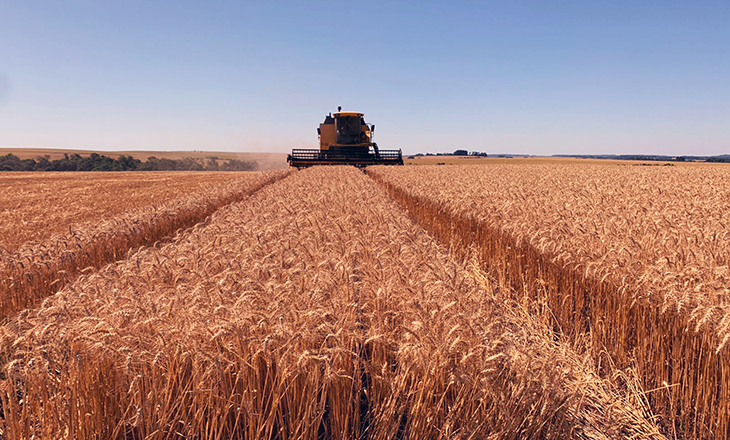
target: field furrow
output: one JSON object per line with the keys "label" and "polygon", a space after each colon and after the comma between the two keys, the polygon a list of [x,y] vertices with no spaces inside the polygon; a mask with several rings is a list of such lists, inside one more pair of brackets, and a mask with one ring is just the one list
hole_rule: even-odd
{"label": "field furrow", "polygon": [[2,431],[10,438],[51,438],[61,432],[69,437],[88,438],[324,438],[416,439],[431,438],[660,438],[637,394],[619,394],[596,376],[589,360],[554,342],[550,331],[522,311],[516,303],[499,298],[487,279],[458,262],[407,217],[376,183],[352,167],[331,167],[301,171],[266,187],[243,202],[231,204],[167,244],[144,249],[93,274],[77,279],[37,308],[21,313],[0,329]]}
{"label": "field furrow", "polygon": [[389,190],[415,220],[450,248],[455,255],[475,255],[486,270],[520,297],[528,298],[533,313],[552,317],[556,333],[581,347],[588,340],[594,360],[607,378],[617,371],[636,371],[665,432],[688,438],[727,438],[730,434],[730,383],[728,379],[730,327],[730,245],[730,167],[629,167],[586,165],[499,165],[493,166],[374,168],[367,172]]}

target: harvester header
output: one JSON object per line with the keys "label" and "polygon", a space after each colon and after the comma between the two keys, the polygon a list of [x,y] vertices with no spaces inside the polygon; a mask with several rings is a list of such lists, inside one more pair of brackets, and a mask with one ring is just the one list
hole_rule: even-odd
{"label": "harvester header", "polygon": [[370,165],[403,165],[402,150],[380,150],[373,140],[375,126],[367,124],[364,119],[364,114],[360,112],[342,111],[339,106],[337,111],[326,116],[324,122],[319,125],[318,131],[320,147],[318,150],[308,149],[294,149],[287,159],[291,167],[301,168],[318,165],[351,165],[359,167],[364,167]]}

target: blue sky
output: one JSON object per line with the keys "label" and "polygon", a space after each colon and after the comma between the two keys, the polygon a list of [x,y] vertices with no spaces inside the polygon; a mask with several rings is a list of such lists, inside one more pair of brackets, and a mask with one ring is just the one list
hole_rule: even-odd
{"label": "blue sky", "polygon": [[27,146],[106,150],[288,151],[293,148],[317,148],[316,126],[337,107],[365,112],[368,122],[377,124],[376,139],[382,149],[402,148],[405,153],[451,151],[458,149],[496,153],[549,154],[730,154],[730,1],[515,1],[231,2],[66,0],[62,1],[0,0],[0,146]]}

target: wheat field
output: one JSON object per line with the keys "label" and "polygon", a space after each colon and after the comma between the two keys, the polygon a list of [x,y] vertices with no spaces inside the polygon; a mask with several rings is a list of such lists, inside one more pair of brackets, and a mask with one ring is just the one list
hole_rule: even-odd
{"label": "wheat field", "polygon": [[552,320],[531,313],[531,306],[510,294],[511,287],[483,268],[476,252],[458,252],[422,227],[374,180],[351,167],[316,167],[305,171],[263,175],[236,183],[238,197],[218,207],[202,221],[155,244],[133,247],[108,264],[76,273],[58,292],[34,306],[8,313],[0,332],[0,438],[165,439],[169,438],[260,439],[578,438],[583,439],[663,439],[645,392],[630,370],[618,371],[608,378],[590,354],[556,338]]}
{"label": "wheat field", "polygon": [[[64,233],[53,235],[44,240],[26,242],[15,251],[1,254],[0,267],[0,320],[25,308],[34,306],[43,298],[57,291],[81,273],[92,271],[124,257],[140,246],[149,246],[201,221],[221,207],[244,198],[263,186],[286,176],[289,171],[270,171],[261,173],[244,173],[235,178],[230,175],[221,181],[221,174],[212,174],[210,183],[205,183],[202,175],[194,176],[187,183],[207,188],[207,190],[181,195],[161,203],[136,207],[136,199],[132,196],[132,201],[125,211],[113,217],[71,226]],[[37,211],[57,212],[61,211],[74,212],[88,200],[73,200],[69,200],[62,208],[51,202],[44,207],[40,204],[32,210],[21,210],[15,214],[20,218],[34,215]],[[119,181],[131,180],[130,187],[136,182],[131,175]],[[176,186],[173,191],[179,191],[184,187]],[[80,172],[82,181],[87,177]],[[99,211],[90,210],[98,215]],[[160,190],[160,194],[169,192]]]}
{"label": "wheat field", "polygon": [[730,315],[728,311],[730,277],[730,168],[723,166],[685,167],[625,167],[596,165],[495,165],[491,166],[372,168],[367,173],[387,188],[416,221],[457,254],[474,254],[482,268],[511,289],[513,299],[524,302],[534,315],[549,316],[556,335],[580,352],[589,351],[603,378],[621,371],[635,371],[662,432],[678,438],[730,438]]}
{"label": "wheat field", "polygon": [[4,172],[0,177],[0,254],[14,252],[22,245],[30,241],[41,241],[86,223],[94,223],[112,218],[132,209],[163,203],[185,194],[206,192],[217,186],[249,174],[244,172],[148,172],[144,173],[126,172],[103,173],[95,172],[66,173],[62,172]]}

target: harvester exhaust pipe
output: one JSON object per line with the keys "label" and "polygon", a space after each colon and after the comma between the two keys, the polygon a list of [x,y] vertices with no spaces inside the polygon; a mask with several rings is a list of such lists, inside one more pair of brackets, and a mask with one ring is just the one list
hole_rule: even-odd
{"label": "harvester exhaust pipe", "polygon": [[340,106],[338,106],[338,112],[341,112],[342,107]]}

